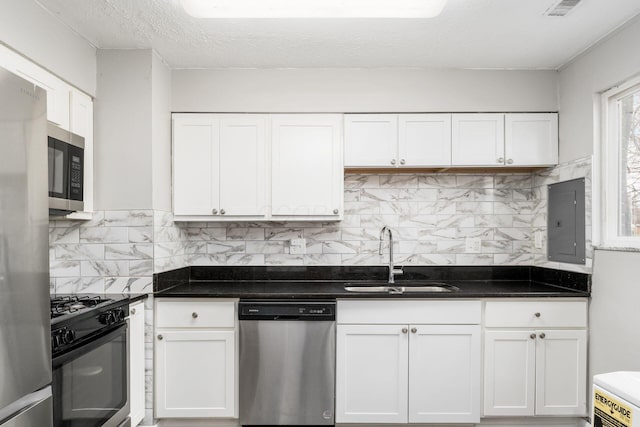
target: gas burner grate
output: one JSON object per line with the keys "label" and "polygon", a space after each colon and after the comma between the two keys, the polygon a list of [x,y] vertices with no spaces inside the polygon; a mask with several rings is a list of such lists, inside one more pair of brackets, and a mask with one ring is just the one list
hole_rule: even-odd
{"label": "gas burner grate", "polygon": [[97,296],[86,296],[71,295],[67,296],[59,296],[52,298],[50,302],[51,312],[51,318],[55,318],[85,309],[94,307],[102,303],[109,301],[109,299]]}

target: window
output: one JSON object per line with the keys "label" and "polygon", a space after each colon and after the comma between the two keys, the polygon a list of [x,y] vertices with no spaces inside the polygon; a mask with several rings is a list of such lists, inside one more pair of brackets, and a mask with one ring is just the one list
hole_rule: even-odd
{"label": "window", "polygon": [[608,246],[625,247],[640,247],[640,79],[605,92],[604,97],[605,128],[602,151],[603,160],[603,208],[604,206],[603,219],[604,244]]}

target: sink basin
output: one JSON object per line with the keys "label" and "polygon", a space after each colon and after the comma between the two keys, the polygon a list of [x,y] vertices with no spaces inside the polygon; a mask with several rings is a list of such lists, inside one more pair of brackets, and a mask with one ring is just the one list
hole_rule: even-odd
{"label": "sink basin", "polygon": [[388,284],[380,285],[380,282],[359,282],[357,283],[346,283],[344,289],[348,292],[373,293],[387,293],[392,294],[415,293],[455,292],[460,290],[457,287],[443,282],[427,282],[407,284]]}

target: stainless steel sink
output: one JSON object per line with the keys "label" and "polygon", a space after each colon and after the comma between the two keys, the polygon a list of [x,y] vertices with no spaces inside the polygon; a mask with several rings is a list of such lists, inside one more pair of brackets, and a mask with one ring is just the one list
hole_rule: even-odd
{"label": "stainless steel sink", "polygon": [[393,294],[416,293],[456,292],[460,290],[457,287],[443,282],[420,282],[408,284],[403,283],[397,284],[387,284],[381,285],[380,282],[355,282],[353,283],[346,283],[344,289],[348,292],[371,293],[384,293]]}

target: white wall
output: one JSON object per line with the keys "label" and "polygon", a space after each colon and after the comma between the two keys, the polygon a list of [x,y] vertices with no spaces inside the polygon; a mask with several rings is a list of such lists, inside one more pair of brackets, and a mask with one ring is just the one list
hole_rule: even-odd
{"label": "white wall", "polygon": [[151,130],[152,156],[153,209],[165,211],[172,211],[171,172],[172,163],[171,138],[171,70],[154,51],[152,58],[152,91],[151,95],[152,111],[152,126]]}
{"label": "white wall", "polygon": [[565,162],[593,154],[594,129],[597,119],[593,109],[600,103],[599,94],[615,85],[640,73],[640,55],[638,55],[638,43],[640,39],[640,17],[637,17],[607,39],[577,58],[560,72],[560,162]]}
{"label": "white wall", "polygon": [[96,49],[87,41],[76,34],[32,0],[1,0],[0,5],[0,42],[6,45],[47,69],[69,83],[92,95],[96,94]]}
{"label": "white wall", "polygon": [[140,209],[152,209],[152,101],[152,50],[98,50],[97,62],[98,66],[97,93],[94,109],[95,149],[94,170],[95,210]]}
{"label": "white wall", "polygon": [[640,311],[637,306],[640,299],[640,252],[622,252],[595,250],[594,271],[592,278],[592,293],[589,324],[590,330],[589,355],[590,376],[601,373],[622,370],[640,371]]}
{"label": "white wall", "polygon": [[557,71],[493,71],[441,69],[437,70],[415,69],[235,69],[221,70],[173,70],[173,112],[354,112],[503,111],[557,111]]}

